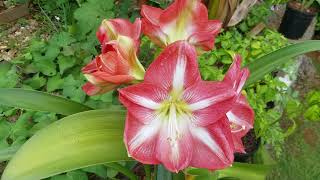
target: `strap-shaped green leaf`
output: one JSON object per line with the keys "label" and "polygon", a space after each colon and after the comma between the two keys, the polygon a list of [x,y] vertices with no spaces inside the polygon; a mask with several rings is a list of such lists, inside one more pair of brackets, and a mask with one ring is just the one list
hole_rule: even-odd
{"label": "strap-shaped green leaf", "polygon": [[186,175],[190,178],[187,179],[204,180],[210,180],[221,179],[225,178],[244,180],[264,180],[269,171],[271,170],[273,166],[272,165],[254,164],[253,164],[234,162],[231,167],[220,170],[214,171],[210,171],[206,169],[193,168],[189,168],[185,170]]}
{"label": "strap-shaped green leaf", "polygon": [[232,166],[232,167],[224,169],[218,171],[219,173],[219,178],[224,178],[231,177],[236,178],[240,180],[250,180],[248,179],[257,180],[265,180],[268,173],[274,166],[270,165],[256,164],[252,164],[244,163],[234,162]]}
{"label": "strap-shaped green leaf", "polygon": [[13,157],[7,166],[2,176],[2,180],[31,180],[49,177],[53,175],[72,170],[98,164],[102,164],[110,162],[129,160],[123,141],[123,133],[124,127],[125,111],[92,110],[72,115],[64,118],[39,131],[24,144]]}
{"label": "strap-shaped green leaf", "polygon": [[310,41],[306,41],[287,46],[262,57],[258,59],[252,63],[247,66],[250,70],[250,76],[245,85],[249,85],[261,79],[267,74],[275,70],[280,68],[281,66],[287,62],[292,58],[298,55],[313,51],[320,50],[320,40],[308,40]]}
{"label": "strap-shaped green leaf", "polygon": [[0,104],[15,107],[27,109],[31,110],[42,111],[52,112],[64,115],[69,115],[80,112],[92,109],[84,105],[62,97],[53,95],[46,93],[32,90],[28,90],[15,88],[0,88]]}

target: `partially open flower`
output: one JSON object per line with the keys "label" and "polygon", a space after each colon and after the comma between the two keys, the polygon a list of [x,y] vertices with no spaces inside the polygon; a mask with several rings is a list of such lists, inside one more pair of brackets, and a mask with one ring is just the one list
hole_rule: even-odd
{"label": "partially open flower", "polygon": [[139,47],[139,40],[141,28],[141,23],[140,19],[136,19],[135,23],[133,24],[127,20],[123,19],[114,19],[110,20],[104,20],[97,33],[97,37],[101,44],[102,48],[102,53],[98,56],[90,63],[82,69],[82,71],[89,82],[83,86],[83,90],[89,95],[101,94],[111,90],[122,84],[134,83],[137,81],[143,80],[145,70],[139,61],[136,54]]}
{"label": "partially open flower", "polygon": [[195,48],[185,41],[177,41],[166,48],[150,66],[147,70],[143,83],[130,86],[119,90],[120,94],[119,99],[128,110],[124,135],[124,139],[129,155],[141,162],[147,164],[157,164],[162,163],[170,171],[176,172],[190,166],[211,169],[221,169],[230,166],[233,161],[233,155],[234,149],[229,122],[221,120],[232,107],[236,98],[236,93],[234,89],[230,87],[228,83],[220,82],[207,82],[201,80],[198,68]]}
{"label": "partially open flower", "polygon": [[141,14],[143,17],[142,22],[143,26],[143,31],[153,42],[162,47],[164,47],[176,41],[181,40],[185,40],[196,47],[198,52],[206,51],[211,50],[214,46],[214,41],[215,37],[219,32],[222,25],[220,21],[216,20],[208,20],[208,14],[207,9],[204,4],[202,4],[200,0],[176,0],[166,9],[164,10],[146,5],[142,6]]}
{"label": "partially open flower", "polygon": [[102,50],[102,54],[108,51],[108,43],[115,40],[117,41],[120,36],[125,36],[133,41],[134,48],[135,52],[137,52],[139,48],[140,42],[139,37],[140,39],[141,27],[141,21],[138,17],[133,24],[132,23],[126,19],[122,19],[118,18],[118,19],[103,20],[96,34],[99,41],[101,45]]}
{"label": "partially open flower", "polygon": [[[118,86],[122,84],[134,83],[136,81],[143,80],[144,74],[144,69],[138,60],[134,51],[133,46],[129,46],[128,51],[121,51],[119,43],[115,42],[109,42],[109,51],[98,56],[90,63],[82,69],[82,71],[89,82],[84,85],[83,89],[88,95],[92,95],[101,94],[111,90]],[[123,37],[124,41],[129,38]]]}
{"label": "partially open flower", "polygon": [[231,110],[226,114],[227,118],[230,123],[231,130],[234,143],[235,147],[235,151],[245,153],[244,147],[241,138],[246,135],[249,130],[253,128],[254,116],[254,112],[246,100],[245,96],[241,94],[241,90],[244,85],[246,80],[249,75],[248,69],[241,69],[241,57],[238,55],[236,55],[233,63],[228,71],[225,75],[224,82],[229,84],[231,88],[235,89],[237,95],[237,99]]}

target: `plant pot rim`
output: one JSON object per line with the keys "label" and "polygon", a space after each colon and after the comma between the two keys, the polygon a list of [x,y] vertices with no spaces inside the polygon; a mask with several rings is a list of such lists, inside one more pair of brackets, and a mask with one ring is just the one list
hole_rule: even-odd
{"label": "plant pot rim", "polygon": [[300,2],[293,0],[294,1],[289,1],[287,4],[287,8],[290,8],[303,14],[308,15],[313,15],[313,16],[317,14],[318,12],[318,10],[317,9],[313,7],[309,7],[309,8],[302,11],[301,12],[300,8],[302,4]]}

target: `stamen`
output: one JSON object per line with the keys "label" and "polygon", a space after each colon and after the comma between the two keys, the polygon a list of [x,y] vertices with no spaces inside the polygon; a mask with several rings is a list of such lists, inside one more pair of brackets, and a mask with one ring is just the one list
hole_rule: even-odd
{"label": "stamen", "polygon": [[239,127],[239,125],[232,123],[230,124],[231,132],[233,133],[237,133],[243,130],[246,130],[244,129],[246,128],[243,124],[240,129],[236,129],[234,128]]}

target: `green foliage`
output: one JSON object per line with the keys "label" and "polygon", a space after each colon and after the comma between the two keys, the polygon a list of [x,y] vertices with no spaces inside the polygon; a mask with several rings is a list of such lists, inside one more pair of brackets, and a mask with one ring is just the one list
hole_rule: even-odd
{"label": "green foliage", "polygon": [[91,32],[94,33],[100,24],[103,19],[106,19],[114,17],[114,14],[112,10],[114,5],[113,4],[113,0],[103,0],[105,1],[97,0],[88,0],[87,2],[82,4],[81,7],[76,10],[74,14],[74,18],[78,21],[77,23],[77,27],[78,27],[80,32],[83,36]]}
{"label": "green foliage", "polygon": [[117,5],[116,3],[115,11],[116,17],[130,19],[130,20],[132,23],[135,19],[136,18],[140,16],[140,12],[138,8],[137,9],[136,1],[128,0],[120,0],[122,1],[118,1]]}
{"label": "green foliage", "polygon": [[246,18],[246,19],[239,24],[239,28],[242,32],[246,32],[248,31],[258,24],[262,22],[266,22],[268,18],[272,13],[271,8],[270,10],[271,5],[270,2],[263,2],[253,6]]}
{"label": "green foliage", "polygon": [[191,168],[191,167],[186,169],[184,172],[190,176],[190,179],[200,180],[204,180],[225,179],[241,179],[263,180],[265,179],[268,173],[272,168],[273,166],[269,165],[253,164],[241,163],[235,162],[231,167],[215,171],[211,171],[206,169]]}
{"label": "green foliage", "polygon": [[[123,135],[125,115],[125,111],[119,110],[94,110],[75,114],[64,118],[51,124],[46,128],[39,131],[30,139],[21,148],[11,160],[8,165],[2,176],[2,180],[25,179],[39,179],[48,177],[71,170],[84,167],[111,162],[129,160],[126,149],[123,143]],[[29,116],[23,118],[23,124],[18,126],[28,126],[24,123]]]}
{"label": "green foliage", "polygon": [[200,70],[202,77],[206,80],[218,80],[222,79],[224,74],[232,62],[232,56],[236,53],[241,55],[244,60],[243,65],[246,65],[252,62],[256,59],[285,46],[287,43],[286,39],[280,34],[269,29],[265,29],[259,36],[254,36],[252,37],[244,35],[236,29],[234,28],[222,33],[216,38],[216,44],[217,48],[215,50],[205,53],[199,57],[199,64]]}
{"label": "green foliage", "polygon": [[320,121],[320,91],[312,91],[307,94],[306,103],[306,110],[304,114],[305,119],[312,121]]}
{"label": "green foliage", "polygon": [[11,88],[16,86],[19,82],[19,77],[18,70],[16,66],[12,66],[12,65],[6,62],[1,62],[0,65],[0,88],[8,87]]}
{"label": "green foliage", "polygon": [[[276,50],[288,44],[285,38],[278,33],[268,29],[265,29],[260,35],[251,37],[244,34],[236,28],[234,28],[222,33],[216,38],[216,49],[199,56],[199,66],[201,75],[204,80],[222,80],[226,72],[233,60],[232,56],[236,53],[241,55],[243,59],[243,66],[252,63],[256,59]],[[287,92],[287,86],[276,77],[267,74],[263,80],[246,88],[246,93],[249,103],[255,111],[255,132],[257,136],[261,138],[263,143],[268,143],[272,144],[279,156],[281,150],[281,146],[284,141],[285,133],[280,127],[279,121],[282,113],[281,107],[288,97]]]}
{"label": "green foliage", "polygon": [[[35,0],[37,1],[33,1],[33,4],[41,10],[43,16],[40,16],[40,18],[50,17],[49,21],[53,22],[54,24],[53,25],[59,29],[65,29],[69,28],[67,26],[73,22],[73,13],[75,9],[79,7],[80,4],[75,0],[58,0],[54,1],[42,0]],[[45,22],[49,20],[45,19]],[[48,25],[52,26],[52,23]]]}
{"label": "green foliage", "polygon": [[295,120],[299,119],[303,114],[304,119],[311,121],[320,121],[320,91],[319,91],[313,90],[315,91],[310,91],[306,96],[306,97],[303,102],[298,101],[300,100],[294,99],[290,99],[286,107],[287,116],[291,119]]}
{"label": "green foliage", "polygon": [[[9,88],[16,87],[47,92],[63,96],[78,102],[84,103],[94,108],[112,108],[116,98],[112,92],[102,95],[90,97],[86,96],[81,87],[86,82],[81,72],[81,68],[89,62],[97,52],[98,42],[95,36],[96,30],[102,19],[114,17],[115,8],[112,0],[101,1],[95,0],[89,0],[85,2],[81,0],[67,0],[49,1],[41,0],[32,2],[40,8],[45,22],[49,22],[46,16],[48,16],[60,32],[54,32],[48,40],[32,39],[30,46],[22,51],[22,55],[11,62],[0,62],[0,88]],[[54,113],[48,113],[44,112],[38,113],[28,110],[22,110],[9,107],[4,105],[0,105],[0,161],[8,160],[17,150],[22,144],[36,132],[51,124],[56,121],[58,116]],[[78,171],[74,171],[51,178],[54,179],[88,179],[87,173],[93,173],[102,178],[113,178],[118,174],[117,170],[110,169],[103,166],[93,166]],[[130,11],[123,6],[119,13],[133,18],[134,12]],[[33,100],[37,99],[30,95],[29,100]]]}
{"label": "green foliage", "polygon": [[[54,33],[48,41],[34,39],[22,56],[9,63],[0,64],[0,87],[22,87],[26,89],[33,89],[57,94],[87,105],[93,108],[106,108],[113,109],[112,104],[118,104],[116,93],[112,92],[102,95],[87,97],[80,87],[86,82],[80,70],[86,64],[97,54],[98,44],[95,35],[96,30],[102,19],[109,18],[116,16],[133,19],[139,15],[131,0],[117,1],[115,6],[113,0],[89,0],[85,2],[81,0],[74,1],[70,0],[47,1],[41,0],[39,4],[55,23],[63,31]],[[21,160],[24,163],[17,163],[20,168],[13,164],[7,171],[8,177],[24,177],[23,172],[31,176],[28,169],[30,160],[34,163],[36,171],[33,178],[46,177],[50,175],[65,172],[71,169],[102,163],[101,157],[105,158],[104,162],[110,160],[111,155],[122,156],[117,160],[127,158],[125,149],[122,144],[122,129],[112,134],[112,129],[106,126],[120,126],[124,123],[99,122],[105,121],[110,114],[99,114],[94,117],[84,118],[83,113],[77,120],[77,115],[71,116],[53,124],[61,116],[54,113],[27,111],[0,105],[0,160],[8,160],[19,147],[36,132],[43,133],[38,136],[34,136],[29,142],[36,144],[39,148],[36,155],[32,146],[28,144],[20,154],[23,158],[16,158],[11,164]],[[217,39],[217,49],[202,55],[199,59],[199,65],[202,77],[206,80],[221,80],[232,61],[232,56],[236,53],[241,54],[244,59],[243,65],[249,64],[260,57],[288,44],[281,35],[273,31],[266,29],[259,36],[249,37],[244,34],[259,22],[263,22],[270,13],[270,9],[265,3],[253,9],[246,20],[240,24],[239,29],[232,29],[221,34]],[[280,146],[286,136],[292,132],[292,128],[285,132],[281,129],[278,121],[281,115],[282,102],[287,101],[287,86],[277,78],[267,74],[263,80],[250,86],[246,90],[246,95],[251,105],[256,112],[255,129],[257,136],[261,138],[263,143],[271,143],[279,154]],[[123,168],[120,164],[92,166],[58,175],[50,178],[56,180],[62,179],[71,180],[84,180],[88,179],[87,173],[93,173],[104,179],[114,179],[119,172],[131,176],[124,171],[133,167],[127,162]],[[139,58],[146,68],[161,51],[145,37],[142,40]],[[314,120],[319,114],[318,104],[314,104],[305,112],[305,117]],[[62,154],[63,160],[57,162],[47,148],[46,143],[52,143],[57,154]],[[76,152],[77,159],[89,157],[84,164],[77,164],[78,161],[68,159],[71,152]],[[163,8],[167,6],[171,1],[153,0],[149,2]],[[288,101],[288,107],[291,112],[300,107],[299,102]],[[92,152],[85,156],[77,154],[82,148],[74,148],[85,146]],[[62,134],[57,133],[61,127],[56,124],[62,124],[68,121]],[[63,21],[55,22],[55,14],[63,16]],[[89,141],[93,136],[99,136],[102,140],[95,144],[96,139]],[[112,143],[121,150],[121,154],[113,147],[105,144]],[[52,168],[52,163],[58,163],[57,169]],[[239,168],[243,171],[247,167],[240,164]],[[63,132],[73,132],[67,136],[63,136]],[[106,140],[103,133],[110,134]],[[310,95],[311,101],[318,98]],[[41,129],[49,126],[48,132]],[[76,141],[82,137],[85,141]],[[77,129],[82,133],[74,133]],[[36,162],[41,162],[38,167]],[[102,148],[114,148],[107,150]],[[110,151],[115,153],[105,153]]]}

